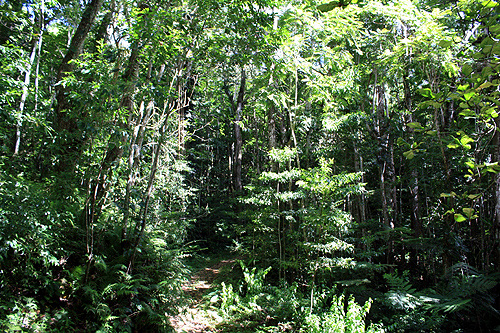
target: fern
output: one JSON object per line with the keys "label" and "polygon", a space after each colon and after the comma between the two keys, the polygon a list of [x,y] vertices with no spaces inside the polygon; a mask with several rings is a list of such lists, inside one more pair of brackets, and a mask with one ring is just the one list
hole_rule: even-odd
{"label": "fern", "polygon": [[460,310],[477,311],[486,311],[493,315],[500,317],[500,312],[494,306],[494,299],[490,294],[491,289],[498,285],[499,275],[486,275],[480,272],[473,267],[464,263],[457,263],[448,269],[443,278],[447,283],[440,293],[432,296],[439,301],[427,304],[426,305],[427,308],[433,311],[455,312]]}

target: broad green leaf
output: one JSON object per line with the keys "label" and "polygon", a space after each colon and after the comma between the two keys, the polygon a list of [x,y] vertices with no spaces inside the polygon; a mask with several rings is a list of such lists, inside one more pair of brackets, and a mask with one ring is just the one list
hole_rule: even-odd
{"label": "broad green leaf", "polygon": [[497,24],[489,27],[489,32],[495,34],[500,33],[500,24]]}
{"label": "broad green leaf", "polygon": [[497,6],[499,4],[495,1],[491,0],[486,0],[482,2],[482,5],[486,8],[493,8]]}
{"label": "broad green leaf", "polygon": [[410,150],[408,151],[403,153],[403,156],[407,158],[408,159],[413,159],[414,157],[414,152],[416,151],[412,150]]}
{"label": "broad green leaf", "polygon": [[469,109],[465,109],[460,112],[459,111],[459,115],[461,115],[465,117],[466,119],[471,117],[475,117],[476,115],[477,114],[473,111]]}
{"label": "broad green leaf", "polygon": [[452,41],[442,40],[439,42],[439,46],[441,46],[443,48],[449,48],[452,44],[453,42]]}
{"label": "broad green leaf", "polygon": [[474,209],[470,208],[463,208],[462,210],[465,215],[470,219],[473,215],[474,213]]}
{"label": "broad green leaf", "polygon": [[467,196],[468,198],[474,200],[481,196],[481,194],[471,194]]}
{"label": "broad green leaf", "polygon": [[481,111],[481,115],[486,118],[494,118],[498,117],[498,113],[496,111],[494,107],[489,108],[485,109],[487,110]]}
{"label": "broad green leaf", "polygon": [[456,222],[463,222],[467,220],[463,215],[459,214],[454,214],[454,218]]}
{"label": "broad green leaf", "polygon": [[423,129],[424,127],[418,122],[411,122],[406,125],[410,128],[417,129]]}
{"label": "broad green leaf", "polygon": [[402,137],[398,137],[397,141],[397,145],[401,146],[402,145],[408,145],[408,144]]}
{"label": "broad green leaf", "polygon": [[482,77],[485,78],[489,76],[494,74],[494,72],[492,68],[493,67],[487,66],[486,67],[485,66],[481,72]]}
{"label": "broad green leaf", "polygon": [[487,46],[483,47],[482,52],[486,54],[490,53],[492,51],[493,47],[492,45],[485,45]]}
{"label": "broad green leaf", "polygon": [[500,43],[498,43],[494,45],[491,51],[494,55],[500,55]]}
{"label": "broad green leaf", "polygon": [[464,64],[462,68],[462,72],[464,76],[468,76],[472,73],[473,69],[471,65],[467,64]]}
{"label": "broad green leaf", "polygon": [[463,145],[465,145],[469,143],[474,142],[474,140],[467,135],[465,135],[460,139],[462,140],[460,140]]}
{"label": "broad green leaf", "polygon": [[466,99],[467,101],[471,99],[475,94],[475,92],[473,91],[469,91],[465,93],[464,94],[465,101]]}
{"label": "broad green leaf", "polygon": [[437,131],[435,130],[429,130],[425,132],[427,135],[433,136],[437,136]]}
{"label": "broad green leaf", "polygon": [[442,104],[443,103],[441,103],[434,101],[428,101],[427,104],[435,108],[440,108]]}

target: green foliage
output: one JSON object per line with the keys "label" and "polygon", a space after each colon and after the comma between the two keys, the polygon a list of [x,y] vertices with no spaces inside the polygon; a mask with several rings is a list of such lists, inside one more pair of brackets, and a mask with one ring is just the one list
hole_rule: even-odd
{"label": "green foliage", "polygon": [[[186,242],[195,241],[213,249],[232,243],[249,260],[268,269],[248,268],[241,262],[242,280],[239,284],[224,283],[213,299],[224,317],[247,319],[267,331],[292,330],[315,331],[364,331],[370,301],[363,306],[328,289],[335,285],[359,299],[376,299],[371,315],[383,320],[394,331],[490,330],[497,321],[499,243],[498,228],[499,167],[498,162],[500,4],[496,1],[310,1],[306,2],[236,1],[145,2],[140,5],[106,0],[92,23],[83,13],[89,2],[0,0],[0,329],[42,331],[159,331],[168,329],[167,315],[174,314],[182,300],[181,283],[187,272],[182,260]],[[235,98],[241,68],[248,74],[242,108],[236,118],[228,101]],[[81,50],[68,50],[81,21],[93,26]],[[234,182],[239,160],[245,193],[234,194]],[[238,117],[243,143],[240,157],[233,128]],[[77,52],[65,71],[63,58]],[[21,147],[13,157],[17,139]]]}
{"label": "green foliage", "polygon": [[251,320],[259,323],[268,322],[265,326],[271,327],[276,323],[291,323],[300,321],[307,307],[307,300],[302,297],[297,285],[277,287],[264,283],[265,277],[272,268],[260,269],[256,267],[249,269],[241,260],[240,263],[243,273],[243,280],[239,282],[239,287],[235,288],[232,284],[221,283],[221,289],[211,294],[210,304],[215,306],[226,321],[240,321]]}
{"label": "green foliage", "polygon": [[[284,285],[277,287],[263,284],[264,278],[270,268],[263,270],[255,267],[250,270],[240,261],[245,280],[241,282],[238,293],[232,285],[228,285],[223,282],[220,290],[213,293],[210,300],[211,304],[217,308],[226,321],[237,322],[246,322],[251,319],[260,330],[270,331],[284,325],[302,332],[383,332],[382,325],[366,324],[366,318],[372,303],[371,298],[361,307],[351,295],[346,303],[344,295],[338,296],[334,294],[326,298],[323,302],[328,304],[326,312],[320,307],[318,313],[311,314],[308,304],[309,299],[301,293],[297,285]],[[249,286],[260,286],[253,289]],[[319,304],[320,299],[315,303]]]}
{"label": "green foliage", "polygon": [[488,292],[498,284],[496,275],[491,276],[480,273],[475,269],[464,263],[459,263],[450,268],[446,275],[442,277],[443,282],[437,291],[432,289],[417,291],[408,280],[407,272],[401,276],[394,274],[384,274],[384,278],[387,280],[390,290],[384,294],[383,302],[398,314],[391,319],[394,323],[387,327],[393,330],[410,330],[415,331],[432,329],[437,330],[444,329],[445,325],[452,327],[459,327],[459,318],[468,317],[484,317],[483,321],[489,321],[499,317],[500,314],[493,304],[494,300]]}
{"label": "green foliage", "polygon": [[427,310],[424,305],[428,302],[432,302],[432,298],[426,296],[425,292],[418,293],[407,280],[407,274],[400,276],[396,274],[389,274],[384,274],[384,278],[387,280],[390,290],[385,293],[382,303],[388,306],[392,310],[396,313],[391,317],[385,318],[389,323],[388,330],[393,331],[412,331],[417,332],[423,330],[438,330],[444,324],[445,320],[444,316]]}
{"label": "green foliage", "polygon": [[366,317],[370,309],[373,300],[369,299],[362,307],[357,303],[352,295],[349,297],[346,307],[344,294],[343,295],[333,297],[332,304],[329,310],[323,313],[317,314],[311,314],[306,317],[301,332],[325,333],[334,332],[374,332],[385,332],[381,325],[371,324],[369,326],[365,323]]}

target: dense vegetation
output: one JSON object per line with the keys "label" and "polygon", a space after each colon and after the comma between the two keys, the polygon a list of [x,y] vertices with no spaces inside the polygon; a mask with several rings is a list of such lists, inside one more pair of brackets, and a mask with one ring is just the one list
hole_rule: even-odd
{"label": "dense vegetation", "polygon": [[204,0],[177,1],[87,0],[0,1],[0,331],[168,332],[169,320],[186,300],[180,286],[190,274],[187,258],[226,248],[237,252],[241,260],[240,280],[225,281],[209,300],[227,320],[249,323],[249,331],[342,332],[451,332],[487,332],[500,328],[500,109],[500,4],[493,0],[348,0],[344,1]]}

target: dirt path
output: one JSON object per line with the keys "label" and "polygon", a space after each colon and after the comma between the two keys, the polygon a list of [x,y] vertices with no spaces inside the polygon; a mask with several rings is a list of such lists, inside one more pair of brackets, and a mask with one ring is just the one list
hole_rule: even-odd
{"label": "dirt path", "polygon": [[172,326],[176,332],[181,333],[181,332],[188,333],[217,332],[215,325],[220,322],[220,318],[215,311],[203,309],[201,304],[202,296],[212,287],[214,282],[220,274],[220,270],[224,267],[235,264],[236,259],[228,259],[220,261],[214,265],[197,272],[182,288],[192,300],[190,305],[180,311],[180,314],[170,319]]}

